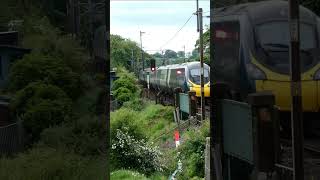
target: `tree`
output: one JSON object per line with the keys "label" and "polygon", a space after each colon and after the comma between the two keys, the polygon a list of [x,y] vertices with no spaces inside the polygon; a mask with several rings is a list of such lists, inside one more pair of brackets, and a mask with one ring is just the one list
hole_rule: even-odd
{"label": "tree", "polygon": [[[122,38],[121,36],[117,35],[111,35],[111,42],[110,40],[111,48],[111,68],[119,66],[123,66],[132,71],[133,70],[131,64],[127,62],[131,60],[132,60],[132,52],[133,54],[133,60],[136,65],[136,67],[141,68],[142,63],[141,58],[141,50],[137,43],[129,39]],[[145,52],[144,51],[144,55],[145,65],[149,63],[146,62],[152,57],[150,55]]]}
{"label": "tree", "polygon": [[161,54],[158,52],[152,55],[154,58],[162,58],[163,57],[162,54]]}
{"label": "tree", "polygon": [[[206,28],[205,32],[203,34],[203,47],[204,53],[203,57],[204,59],[204,63],[208,64],[209,66],[210,62],[210,29],[207,25],[205,28]],[[200,41],[199,39],[196,41],[195,48],[192,52],[192,57],[191,55],[192,60],[194,58],[198,60],[199,60],[200,56],[199,58],[199,54],[198,50]]]}
{"label": "tree", "polygon": [[164,56],[167,58],[177,58],[177,53],[175,51],[168,49],[167,51],[166,49]]}
{"label": "tree", "polygon": [[184,51],[178,51],[177,54],[179,58],[184,58],[185,56],[185,55]]}

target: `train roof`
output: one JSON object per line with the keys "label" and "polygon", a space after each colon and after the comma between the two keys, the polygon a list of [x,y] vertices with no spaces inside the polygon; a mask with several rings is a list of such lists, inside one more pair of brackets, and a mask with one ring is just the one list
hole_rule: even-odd
{"label": "train roof", "polygon": [[[200,66],[200,62],[198,61],[194,61],[196,62],[188,62],[179,64],[175,64],[163,66],[160,66],[156,69],[170,69],[183,68],[187,66],[189,68],[195,67],[199,67]],[[208,65],[204,63],[204,67],[211,68]]]}
{"label": "train roof", "polygon": [[[233,15],[247,14],[251,20],[255,23],[259,23],[261,21],[273,20],[278,19],[288,19],[288,3],[287,1],[277,0],[271,0],[269,1],[253,2],[230,6],[219,8],[214,9],[213,16],[222,16]],[[304,20],[305,21],[315,22],[315,18],[317,17],[312,11],[300,5],[300,19]],[[213,21],[215,18],[213,17]]]}

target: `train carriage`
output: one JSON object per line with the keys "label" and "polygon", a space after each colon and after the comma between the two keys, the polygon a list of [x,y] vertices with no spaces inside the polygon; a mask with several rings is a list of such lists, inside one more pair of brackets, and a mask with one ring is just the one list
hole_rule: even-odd
{"label": "train carriage", "polygon": [[[158,92],[162,92],[166,94],[173,95],[175,88],[180,87],[182,91],[186,93],[191,90],[196,92],[196,96],[200,96],[201,87],[200,86],[200,62],[187,62],[189,63],[178,64],[163,66],[158,67],[155,71],[151,71],[150,68],[145,69],[143,77],[143,71],[140,72],[139,80],[143,82],[146,86],[147,80],[146,75],[149,74],[150,76],[150,88]],[[210,84],[209,77],[210,67],[204,63],[204,93],[205,97],[210,97]]]}
{"label": "train carriage", "polygon": [[[247,95],[251,93],[265,91],[272,91],[275,95],[277,105],[281,111],[291,111],[291,102],[289,48],[290,39],[288,19],[288,2],[284,1],[262,1],[264,2],[250,3],[215,9],[213,15],[213,26],[212,37],[215,44],[215,50],[212,70],[214,79],[211,80],[216,84],[222,83],[228,85],[233,98],[245,100]],[[302,103],[304,112],[320,112],[320,82],[319,43],[320,27],[319,18],[312,12],[304,7],[300,6],[300,27],[301,69]]]}

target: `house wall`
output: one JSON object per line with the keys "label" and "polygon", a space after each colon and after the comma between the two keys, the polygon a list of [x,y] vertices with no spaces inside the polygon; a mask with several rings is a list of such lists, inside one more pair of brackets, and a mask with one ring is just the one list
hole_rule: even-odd
{"label": "house wall", "polygon": [[10,62],[8,54],[9,53],[3,52],[0,51],[1,60],[0,61],[1,65],[0,66],[1,70],[0,71],[0,88],[4,88],[7,85],[8,81],[9,68]]}

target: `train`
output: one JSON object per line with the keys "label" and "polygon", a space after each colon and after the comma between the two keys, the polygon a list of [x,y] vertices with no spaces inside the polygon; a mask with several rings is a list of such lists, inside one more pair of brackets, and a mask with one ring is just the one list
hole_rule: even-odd
{"label": "train", "polygon": [[[154,71],[151,71],[151,68],[147,68],[143,71],[141,70],[139,74],[139,81],[146,86],[149,80],[149,88],[154,92],[172,97],[174,93],[174,89],[178,87],[182,89],[182,92],[187,93],[190,91],[196,92],[196,97],[201,97],[200,74],[201,71],[200,62],[185,62],[187,63],[175,64],[169,65],[156,67]],[[206,98],[210,97],[210,67],[204,63],[204,95]]]}
{"label": "train", "polygon": [[[245,101],[249,93],[267,91],[271,91],[275,96],[275,102],[281,112],[291,112],[291,88],[289,50],[290,44],[290,33],[288,19],[288,1],[263,1],[261,2],[249,3],[214,9],[212,26],[215,28],[211,33],[211,37],[215,45],[215,49],[212,55],[214,59],[212,67],[212,85],[222,84],[227,85],[230,97],[237,100]],[[300,41],[302,104],[304,112],[319,114],[320,110],[320,53],[319,49],[320,41],[320,22],[319,17],[307,8],[300,6]]]}

